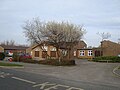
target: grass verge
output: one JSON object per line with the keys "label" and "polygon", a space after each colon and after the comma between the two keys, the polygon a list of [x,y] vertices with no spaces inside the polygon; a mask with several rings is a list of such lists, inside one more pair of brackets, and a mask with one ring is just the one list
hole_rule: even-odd
{"label": "grass verge", "polygon": [[120,69],[120,66],[117,68]]}
{"label": "grass verge", "polygon": [[0,62],[0,66],[7,66],[14,67],[15,66],[22,67],[24,65],[16,64],[8,63]]}

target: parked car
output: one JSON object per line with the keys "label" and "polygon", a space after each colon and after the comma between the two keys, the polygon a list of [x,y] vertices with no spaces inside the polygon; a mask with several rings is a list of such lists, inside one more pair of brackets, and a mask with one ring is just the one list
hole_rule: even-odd
{"label": "parked car", "polygon": [[11,62],[13,61],[13,58],[12,57],[8,57],[8,59],[7,60]]}
{"label": "parked car", "polygon": [[21,60],[32,59],[32,56],[29,54],[20,54],[19,58],[20,62]]}

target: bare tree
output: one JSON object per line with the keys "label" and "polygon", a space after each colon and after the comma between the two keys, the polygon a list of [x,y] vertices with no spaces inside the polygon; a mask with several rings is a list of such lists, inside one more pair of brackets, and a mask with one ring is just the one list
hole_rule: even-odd
{"label": "bare tree", "polygon": [[111,34],[107,32],[108,33],[102,32],[103,33],[98,32],[97,34],[102,38],[102,41],[111,37]]}
{"label": "bare tree", "polygon": [[68,53],[69,57],[69,60],[71,55],[70,52],[73,48],[80,40],[84,34],[85,33],[85,29],[84,31],[83,27],[68,23],[69,22],[49,22],[45,23],[43,22],[39,22],[41,21],[37,18],[38,19],[33,19],[30,23],[28,20],[23,28],[24,30],[25,28],[24,34],[25,32],[25,36],[29,39],[28,40],[36,43],[40,45],[41,49],[43,49],[43,44],[41,43],[45,42],[49,45],[51,45],[55,47],[56,47],[57,51],[57,54],[60,60],[61,57],[61,53],[60,49],[63,45],[64,47],[64,49],[68,50],[69,54]]}
{"label": "bare tree", "polygon": [[7,40],[3,42],[1,42],[1,45],[14,46],[15,46],[15,41],[13,40],[9,40],[11,41]]}
{"label": "bare tree", "polygon": [[[34,44],[35,46],[35,44],[39,45],[40,48],[44,51],[45,51],[44,45],[46,41],[46,38],[43,33],[44,33],[45,29],[45,25],[47,25],[45,23],[40,21],[39,18],[35,18],[31,21],[29,21],[29,20],[25,22],[25,26],[24,24],[23,29],[26,31],[22,32],[26,35],[24,36],[28,38],[26,39],[31,42],[32,46]],[[48,55],[48,57],[50,56],[46,53],[45,52],[46,58]]]}
{"label": "bare tree", "polygon": [[85,31],[81,26],[76,26],[78,25],[71,24],[67,22],[60,22],[62,23],[58,22],[48,22],[46,25],[45,33],[44,34],[47,38],[48,41],[47,42],[51,44],[55,47],[57,48],[57,54],[60,60],[61,56],[60,48],[63,47],[68,50],[68,59],[70,59],[73,54],[71,52],[74,46],[79,42]]}
{"label": "bare tree", "polygon": [[118,44],[120,44],[120,38],[118,38]]}
{"label": "bare tree", "polygon": [[25,31],[24,30],[25,36],[29,39],[27,40],[33,42],[31,43],[41,44],[42,40],[43,42],[43,37],[42,32],[43,32],[45,28],[45,24],[42,22],[40,22],[40,20],[36,18],[36,19],[31,20],[33,21],[27,21],[25,22],[25,26],[23,26],[23,28]]}

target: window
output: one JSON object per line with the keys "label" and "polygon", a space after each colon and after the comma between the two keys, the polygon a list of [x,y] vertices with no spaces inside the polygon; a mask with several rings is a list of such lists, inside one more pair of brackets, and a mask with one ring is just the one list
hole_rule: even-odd
{"label": "window", "polygon": [[39,51],[35,51],[35,57],[39,57]]}
{"label": "window", "polygon": [[95,57],[102,56],[103,56],[103,51],[97,50],[95,52]]}
{"label": "window", "polygon": [[56,57],[56,51],[51,51],[50,54],[51,57]]}
{"label": "window", "polygon": [[88,50],[88,56],[92,56],[92,50]]}
{"label": "window", "polygon": [[80,50],[80,56],[84,56],[85,55],[85,51],[84,50]]}
{"label": "window", "polygon": [[42,51],[42,58],[46,58],[47,56],[47,51]]}

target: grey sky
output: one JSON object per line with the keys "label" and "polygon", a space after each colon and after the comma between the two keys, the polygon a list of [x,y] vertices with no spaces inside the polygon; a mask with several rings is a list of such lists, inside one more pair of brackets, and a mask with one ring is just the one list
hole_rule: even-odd
{"label": "grey sky", "polygon": [[0,0],[0,42],[1,42],[5,40],[11,40],[11,39],[16,41],[16,43],[21,44],[27,44],[26,39],[24,36],[22,27],[21,27],[24,23],[24,21],[28,20],[32,20],[32,18],[38,17],[43,21],[54,21],[52,20],[59,21],[68,21],[75,24],[82,25],[83,25],[87,32],[88,33],[84,36],[83,40],[85,40],[89,47],[90,46],[98,46],[101,39],[96,33],[99,32],[107,32],[111,33],[111,37],[110,40],[117,42],[117,39],[120,38],[120,0]]}

